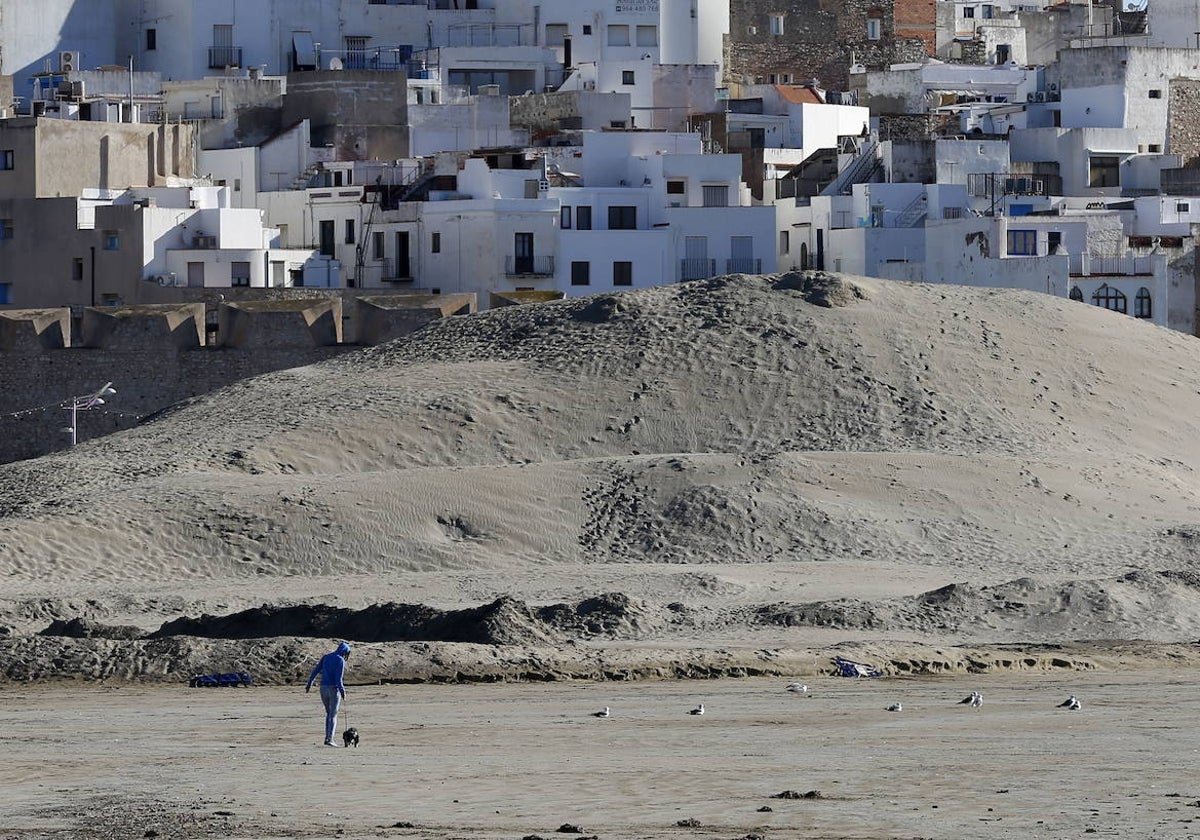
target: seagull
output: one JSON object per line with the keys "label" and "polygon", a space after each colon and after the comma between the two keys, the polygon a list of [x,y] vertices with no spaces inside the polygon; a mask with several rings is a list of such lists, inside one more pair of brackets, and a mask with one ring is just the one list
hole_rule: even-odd
{"label": "seagull", "polygon": [[606,705],[603,710],[592,713],[592,716],[600,718],[606,718],[610,717],[610,708]]}
{"label": "seagull", "polygon": [[1071,695],[1067,700],[1059,704],[1059,708],[1065,708],[1069,710],[1081,710],[1081,704],[1078,700],[1075,695]]}
{"label": "seagull", "polygon": [[803,694],[807,694],[809,689],[806,684],[792,683],[787,685],[786,690],[790,692]]}
{"label": "seagull", "polygon": [[886,710],[890,712],[902,712],[902,705],[899,701],[886,707]]}
{"label": "seagull", "polygon": [[699,704],[696,708],[690,710],[687,714],[694,715],[704,715],[705,711],[703,704]]}
{"label": "seagull", "polygon": [[982,694],[978,692],[974,692],[972,700],[970,704],[973,708],[977,708],[981,707],[982,703]]}
{"label": "seagull", "polygon": [[966,697],[959,701],[958,700],[959,704],[969,704],[973,705],[978,692],[973,691],[970,695]]}

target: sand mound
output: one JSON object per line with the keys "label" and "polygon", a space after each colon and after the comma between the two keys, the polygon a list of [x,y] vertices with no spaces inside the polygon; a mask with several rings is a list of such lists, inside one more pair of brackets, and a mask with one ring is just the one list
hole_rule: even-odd
{"label": "sand mound", "polygon": [[768,633],[810,644],[900,634],[957,642],[1028,642],[1105,635],[1179,642],[1196,634],[1200,606],[1187,576],[1200,566],[1200,507],[1193,489],[1200,458],[1200,372],[1194,367],[1196,340],[1091,307],[1030,293],[902,284],[816,272],[794,272],[771,277],[738,276],[500,310],[436,322],[406,339],[316,365],[256,378],[180,405],[138,428],[56,455],[0,468],[0,622],[18,642],[56,619],[95,622],[74,632],[105,636],[107,626],[137,625],[144,633],[199,612],[230,617],[208,621],[233,634],[239,611],[250,611],[237,639],[261,633],[370,634],[353,616],[371,608],[391,636],[557,646],[566,639],[686,638],[689,644],[763,643]]}

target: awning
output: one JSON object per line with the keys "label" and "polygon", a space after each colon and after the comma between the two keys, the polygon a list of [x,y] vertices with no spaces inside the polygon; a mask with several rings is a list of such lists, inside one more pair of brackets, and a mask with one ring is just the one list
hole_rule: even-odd
{"label": "awning", "polygon": [[311,32],[293,32],[293,45],[295,53],[295,63],[297,67],[306,66],[317,68],[318,64],[315,46]]}

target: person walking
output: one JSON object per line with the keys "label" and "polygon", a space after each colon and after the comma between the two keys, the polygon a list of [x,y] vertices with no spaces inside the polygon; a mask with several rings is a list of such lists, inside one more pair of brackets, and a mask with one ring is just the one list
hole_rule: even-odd
{"label": "person walking", "polygon": [[345,690],[343,679],[346,663],[351,651],[350,645],[342,641],[335,650],[321,657],[312,671],[306,685],[306,693],[310,692],[314,682],[320,677],[320,694],[326,713],[324,746],[337,746],[332,739],[337,726],[337,716],[341,703],[345,698]]}

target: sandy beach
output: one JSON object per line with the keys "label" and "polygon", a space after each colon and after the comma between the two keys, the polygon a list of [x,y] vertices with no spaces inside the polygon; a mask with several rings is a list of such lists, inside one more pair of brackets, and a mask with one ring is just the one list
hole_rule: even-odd
{"label": "sandy beach", "polygon": [[[1,837],[412,837],[551,838],[566,823],[603,838],[798,836],[816,838],[1189,837],[1200,791],[1189,789],[1200,660],[1200,390],[1195,339],[1082,304],[1024,292],[906,284],[811,272],[765,277],[738,276],[448,318],[392,344],[253,379],[168,409],[142,425],[50,456],[0,467],[0,707],[5,754],[19,770],[5,787]],[[357,751],[319,747],[319,701],[301,690],[310,667],[339,638],[354,643],[349,711],[364,740]],[[192,675],[248,671],[252,689],[188,690]],[[835,654],[872,664],[884,678],[854,681],[830,676]],[[955,703],[974,689],[987,698],[978,711]],[[782,690],[794,678],[814,687],[803,699]],[[1084,701],[1080,713],[1055,708],[1071,692]],[[813,790],[820,797],[774,800],[774,793]]]}
{"label": "sandy beach", "polygon": [[[1146,674],[1000,675],[979,679],[814,680],[807,696],[786,693],[783,681],[762,679],[611,684],[447,686],[351,686],[346,709],[363,738],[359,748],[321,747],[319,701],[299,688],[179,689],[104,686],[0,691],[5,750],[11,761],[0,833],[6,837],[453,837],[484,838],[557,837],[565,824],[603,838],[766,837],[873,838],[1150,837],[1195,837],[1200,792],[1190,771],[1200,747],[1193,724],[1200,709],[1195,671]],[[956,702],[972,690],[983,691],[984,705],[975,710]],[[1084,709],[1073,713],[1056,707],[1069,693],[1081,697]],[[819,798],[778,799],[786,791],[819,791]],[[700,701],[707,709],[703,718],[685,714]],[[607,704],[613,713],[607,720],[590,715]],[[890,714],[883,707],[898,700],[904,711]]]}

